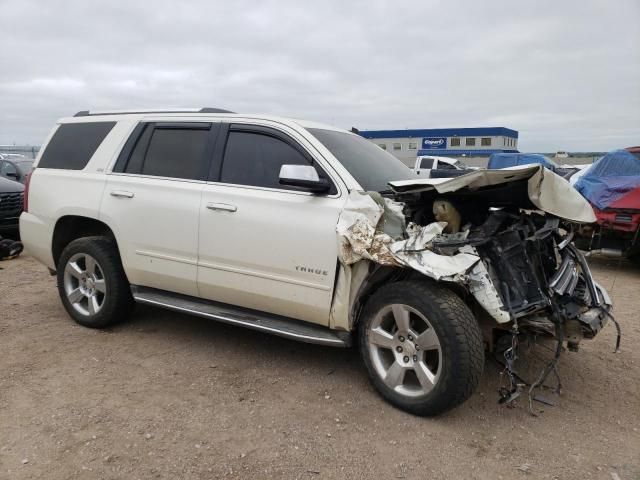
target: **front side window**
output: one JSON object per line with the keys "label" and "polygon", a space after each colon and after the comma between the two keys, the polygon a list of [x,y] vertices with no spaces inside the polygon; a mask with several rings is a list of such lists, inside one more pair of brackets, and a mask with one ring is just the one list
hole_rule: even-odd
{"label": "front side window", "polygon": [[466,146],[475,146],[476,142],[476,139],[474,138],[466,138],[465,143]]}
{"label": "front side window", "polygon": [[124,172],[153,176],[184,179],[202,179],[206,162],[206,151],[210,133],[210,124],[204,123],[194,128],[176,125],[169,127],[164,127],[160,124],[156,126],[150,124],[145,128],[132,152]]}
{"label": "front side window", "polygon": [[457,169],[454,167],[454,165],[444,162],[440,161],[438,164],[438,168],[444,170],[453,170]]}
{"label": "front side window", "polygon": [[[231,130],[228,136],[220,178],[220,182],[224,183],[290,190],[298,190],[294,187],[280,185],[279,178],[280,170],[283,165],[313,165],[312,161],[299,150],[283,140],[268,134],[257,132]],[[314,165],[320,178],[329,179],[325,172]],[[331,193],[336,193],[336,188],[332,187]]]}

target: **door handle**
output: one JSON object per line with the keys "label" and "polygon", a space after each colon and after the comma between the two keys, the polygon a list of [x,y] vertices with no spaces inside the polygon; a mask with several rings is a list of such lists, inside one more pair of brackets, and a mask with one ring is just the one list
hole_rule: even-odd
{"label": "door handle", "polygon": [[229,204],[223,203],[207,203],[206,208],[212,210],[216,210],[232,212],[236,212],[237,210],[237,206]]}
{"label": "door handle", "polygon": [[110,192],[110,195],[115,197],[128,198],[133,198],[135,193],[131,192],[122,190],[115,190]]}

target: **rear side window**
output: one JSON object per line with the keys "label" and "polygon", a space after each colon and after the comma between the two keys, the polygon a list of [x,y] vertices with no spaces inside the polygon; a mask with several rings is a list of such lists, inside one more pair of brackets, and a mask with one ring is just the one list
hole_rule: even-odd
{"label": "rear side window", "polygon": [[185,125],[173,124],[169,125],[155,124],[147,124],[130,156],[124,171],[128,173],[183,179],[203,179],[206,172],[207,148],[210,141],[211,123]]}
{"label": "rear side window", "polygon": [[84,168],[104,139],[114,126],[116,122],[90,122],[88,123],[73,123],[60,125],[49,142],[38,165],[39,168],[80,170]]}

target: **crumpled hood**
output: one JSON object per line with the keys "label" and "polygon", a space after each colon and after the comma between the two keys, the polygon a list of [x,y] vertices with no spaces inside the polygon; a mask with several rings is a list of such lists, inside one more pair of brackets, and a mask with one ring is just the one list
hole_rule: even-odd
{"label": "crumpled hood", "polygon": [[413,193],[433,191],[441,194],[462,191],[486,190],[496,186],[520,183],[528,189],[526,193],[532,205],[517,205],[523,208],[529,208],[534,207],[553,215],[572,221],[580,223],[591,223],[597,221],[590,203],[563,178],[540,165],[527,165],[497,170],[480,169],[458,177],[450,179],[431,178],[427,179],[394,181],[388,183],[396,193]]}

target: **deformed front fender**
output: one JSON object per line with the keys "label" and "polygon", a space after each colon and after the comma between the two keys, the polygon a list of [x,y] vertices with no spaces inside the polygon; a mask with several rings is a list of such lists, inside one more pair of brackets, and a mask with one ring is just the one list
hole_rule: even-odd
{"label": "deformed front fender", "polygon": [[437,281],[453,282],[464,287],[497,322],[504,323],[511,320],[490,277],[486,268],[475,248],[466,245],[456,255],[440,255],[427,248],[427,244],[437,235],[441,234],[446,223],[438,222],[421,227],[411,224],[406,228],[398,230],[398,223],[403,225],[402,204],[385,198],[376,198],[366,192],[354,191],[350,195],[340,215],[336,229],[340,264],[330,315],[331,328],[350,330],[353,324],[353,308],[362,286],[369,274],[371,262],[390,267],[409,268]]}

